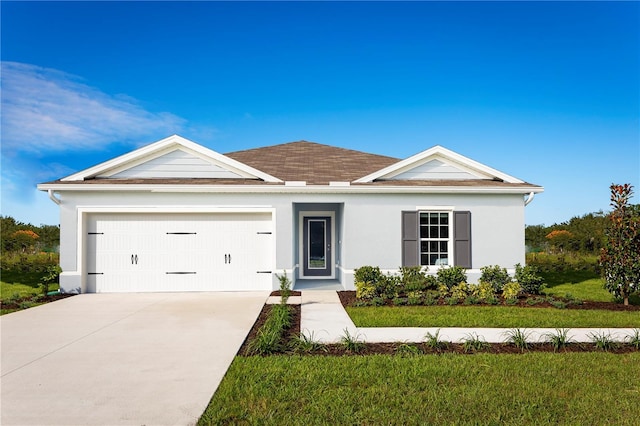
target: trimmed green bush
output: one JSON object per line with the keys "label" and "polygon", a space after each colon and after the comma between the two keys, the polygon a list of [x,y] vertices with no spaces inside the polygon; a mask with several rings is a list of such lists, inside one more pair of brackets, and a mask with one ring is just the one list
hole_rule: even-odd
{"label": "trimmed green bush", "polygon": [[440,285],[445,285],[449,289],[463,282],[467,282],[466,270],[464,268],[457,266],[451,267],[444,267],[439,269],[437,273],[437,283]]}
{"label": "trimmed green bush", "polygon": [[480,268],[481,272],[481,276],[479,280],[481,282],[489,283],[493,288],[493,292],[499,292],[504,286],[506,284],[512,281],[512,280],[507,271],[506,268],[502,268],[498,265],[494,265],[492,266],[487,266]]}
{"label": "trimmed green bush", "polygon": [[544,287],[544,279],[538,275],[538,269],[534,266],[529,265],[525,266],[519,264],[515,265],[516,270],[515,275],[515,279],[526,293],[535,294],[540,294]]}

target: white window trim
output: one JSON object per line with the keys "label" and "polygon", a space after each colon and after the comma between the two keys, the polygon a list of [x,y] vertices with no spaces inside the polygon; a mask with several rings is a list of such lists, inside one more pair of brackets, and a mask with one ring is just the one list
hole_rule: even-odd
{"label": "white window trim", "polygon": [[[454,232],[453,213],[456,207],[452,206],[417,206],[416,209],[418,213],[418,259],[421,267],[427,267],[431,270],[437,270],[444,268],[455,266],[454,263],[455,256],[454,249]],[[449,236],[447,240],[448,242],[448,265],[422,265],[421,262],[422,258],[421,243],[424,239],[420,237],[420,213],[449,213]]]}

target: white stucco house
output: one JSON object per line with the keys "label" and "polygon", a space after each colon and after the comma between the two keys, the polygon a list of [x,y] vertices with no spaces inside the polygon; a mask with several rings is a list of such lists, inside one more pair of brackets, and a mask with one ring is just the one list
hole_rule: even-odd
{"label": "white stucco house", "polygon": [[61,179],[39,185],[60,207],[62,292],[132,292],[269,290],[278,288],[277,274],[287,273],[297,289],[313,283],[353,290],[354,269],[364,265],[378,266],[384,271],[396,271],[401,265],[426,265],[431,273],[450,264],[466,268],[471,281],[478,278],[482,266],[499,265],[513,271],[515,263],[524,263],[524,208],[544,188],[525,182],[437,145],[404,160],[303,141],[222,154],[175,135]]}

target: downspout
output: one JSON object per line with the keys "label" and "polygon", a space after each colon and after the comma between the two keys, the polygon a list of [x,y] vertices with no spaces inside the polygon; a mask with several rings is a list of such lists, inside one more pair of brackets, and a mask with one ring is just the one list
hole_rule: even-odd
{"label": "downspout", "polygon": [[49,189],[48,192],[49,197],[55,204],[60,205],[61,201],[60,199],[56,198],[53,190],[51,189]]}
{"label": "downspout", "polygon": [[524,206],[527,206],[532,200],[533,202],[534,196],[535,198],[535,194],[534,192],[530,192],[527,198],[524,203]]}

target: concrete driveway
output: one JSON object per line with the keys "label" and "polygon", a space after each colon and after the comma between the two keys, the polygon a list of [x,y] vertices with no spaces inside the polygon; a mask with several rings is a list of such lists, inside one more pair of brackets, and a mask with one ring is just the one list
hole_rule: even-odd
{"label": "concrete driveway", "polygon": [[211,293],[83,294],[1,317],[1,425],[194,425],[204,410],[265,302],[269,292]]}

